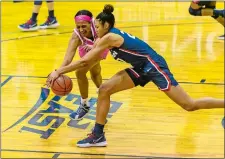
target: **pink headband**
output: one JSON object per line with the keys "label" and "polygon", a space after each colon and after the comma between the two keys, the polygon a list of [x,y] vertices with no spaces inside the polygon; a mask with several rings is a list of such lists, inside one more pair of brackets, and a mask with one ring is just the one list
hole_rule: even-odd
{"label": "pink headband", "polygon": [[80,21],[86,21],[91,22],[92,18],[86,15],[78,15],[80,16],[76,16],[75,19],[74,17],[75,21],[79,22]]}

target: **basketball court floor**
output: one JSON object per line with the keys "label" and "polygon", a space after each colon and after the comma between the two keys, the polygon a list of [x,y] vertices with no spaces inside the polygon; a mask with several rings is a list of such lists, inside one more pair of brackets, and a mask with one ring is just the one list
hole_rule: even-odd
{"label": "basketball court floor", "polygon": [[[151,82],[144,88],[139,87],[115,94],[111,98],[111,107],[107,118],[108,122],[105,128],[108,146],[104,148],[76,148],[76,142],[90,133],[95,121],[97,95],[95,86],[90,79],[89,96],[92,108],[89,114],[81,121],[74,121],[69,118],[69,114],[79,106],[80,97],[74,72],[66,74],[72,78],[74,86],[72,92],[66,96],[55,96],[50,90],[43,86],[46,80],[46,76],[53,70],[61,65],[72,31],[75,26],[73,19],[76,12],[81,9],[88,9],[96,15],[103,9],[105,2],[55,2],[55,14],[60,24],[59,29],[41,30],[34,32],[22,32],[16,27],[30,18],[33,2],[14,3],[10,2],[1,2],[1,108],[1,146],[2,158],[24,158],[28,157],[39,158],[149,158],[154,157],[179,158],[183,157],[224,158],[224,131],[221,121],[224,116],[224,109],[206,110],[201,110],[193,112],[186,112],[173,102]],[[207,97],[224,98],[224,41],[216,39],[217,37],[224,34],[224,28],[211,17],[194,17],[188,14],[189,2],[109,2],[115,7],[116,27],[117,27],[142,39],[148,43],[161,55],[166,59],[173,74],[182,87],[194,98]],[[104,81],[108,79],[120,70],[127,68],[127,64],[115,61],[110,54],[105,61],[101,62]],[[44,2],[38,17],[39,24],[45,21],[48,15],[47,7]],[[223,3],[217,3],[217,8],[223,8]],[[74,60],[79,58],[77,54]]]}

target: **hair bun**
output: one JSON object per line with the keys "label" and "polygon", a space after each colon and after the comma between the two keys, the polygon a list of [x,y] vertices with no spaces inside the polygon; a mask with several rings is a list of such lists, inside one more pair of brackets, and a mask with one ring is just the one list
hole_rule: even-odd
{"label": "hair bun", "polygon": [[114,7],[110,4],[106,4],[104,7],[103,12],[107,14],[111,14],[114,10]]}

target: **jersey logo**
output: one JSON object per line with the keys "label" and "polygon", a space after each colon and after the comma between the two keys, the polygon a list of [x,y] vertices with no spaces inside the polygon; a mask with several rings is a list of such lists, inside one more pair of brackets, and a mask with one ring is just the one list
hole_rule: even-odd
{"label": "jersey logo", "polygon": [[114,51],[110,50],[112,55],[115,60],[122,62],[127,62],[123,60],[122,59],[117,57],[118,53],[117,52],[113,50]]}
{"label": "jersey logo", "polygon": [[119,54],[115,51],[112,51],[112,55],[116,60],[116,56]]}

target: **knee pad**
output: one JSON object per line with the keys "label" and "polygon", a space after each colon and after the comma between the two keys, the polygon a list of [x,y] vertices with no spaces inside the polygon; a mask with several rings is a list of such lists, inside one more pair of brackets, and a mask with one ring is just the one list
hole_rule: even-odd
{"label": "knee pad", "polygon": [[41,5],[42,3],[42,1],[38,0],[39,1],[34,1],[34,5]]}
{"label": "knee pad", "polygon": [[194,16],[201,16],[201,9],[192,9],[190,6],[189,9],[189,13]]}

